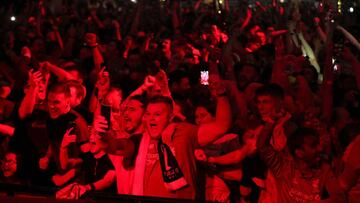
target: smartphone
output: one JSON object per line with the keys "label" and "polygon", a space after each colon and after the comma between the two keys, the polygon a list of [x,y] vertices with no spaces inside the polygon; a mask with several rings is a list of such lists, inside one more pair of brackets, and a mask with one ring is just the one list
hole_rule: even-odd
{"label": "smartphone", "polygon": [[72,129],[69,133],[69,135],[74,135],[75,133],[76,123],[74,121],[70,121],[72,122],[69,122],[67,126],[67,130],[72,128]]}
{"label": "smartphone", "polygon": [[107,130],[111,129],[110,128],[111,114],[111,107],[107,105],[101,104],[101,114],[104,118],[105,117],[106,120],[108,124],[108,126]]}
{"label": "smartphone", "polygon": [[205,85],[209,85],[209,71],[200,71],[200,84]]}

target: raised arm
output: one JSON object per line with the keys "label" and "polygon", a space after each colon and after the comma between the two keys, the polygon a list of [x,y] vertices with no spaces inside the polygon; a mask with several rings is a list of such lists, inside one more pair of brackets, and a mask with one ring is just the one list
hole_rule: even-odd
{"label": "raised arm", "polygon": [[53,20],[51,20],[52,28],[55,35],[57,41],[59,45],[59,46],[61,49],[62,51],[64,48],[64,44],[62,38],[58,29],[58,27]]}
{"label": "raised arm", "polygon": [[324,65],[324,77],[323,82],[321,87],[323,99],[322,110],[322,118],[323,116],[324,121],[329,122],[331,118],[332,113],[333,101],[332,103],[333,93],[333,69],[332,58],[333,54],[332,35],[332,30],[331,26],[330,26],[327,31],[327,36],[328,36],[326,44],[325,60]]}
{"label": "raised arm", "polygon": [[341,31],[346,38],[359,50],[360,50],[360,44],[358,40],[350,33],[344,28],[341,26],[337,26],[336,28]]}
{"label": "raised arm", "polygon": [[216,117],[214,122],[206,124],[204,124],[199,127],[198,134],[198,141],[201,147],[202,146],[206,146],[206,145],[211,143],[223,135],[228,131],[232,124],[231,113],[231,109],[230,104],[228,98],[226,94],[225,88],[220,87],[216,87],[217,99]]}
{"label": "raised arm", "polygon": [[319,74],[320,72],[320,67],[318,63],[314,53],[311,47],[305,39],[302,33],[302,32],[298,34],[298,36],[301,42],[303,48],[305,52],[307,57],[308,57],[310,62],[316,69]]}
{"label": "raised arm", "polygon": [[19,118],[22,119],[32,114],[33,111],[35,106],[38,92],[39,89],[38,84],[42,78],[41,73],[40,71],[33,72],[33,70],[32,70],[30,71],[29,72],[29,77],[28,88],[26,93],[25,96],[21,102],[18,112]]}
{"label": "raised arm", "polygon": [[104,28],[105,26],[103,22],[98,18],[96,9],[92,9],[90,12],[90,14],[92,19],[96,24],[99,28]]}
{"label": "raised arm", "polygon": [[179,6],[179,2],[177,0],[173,0],[175,1],[172,1],[172,9],[171,7],[172,11],[171,13],[172,15],[172,22],[174,33],[177,33],[179,31],[181,24],[178,11]]}
{"label": "raised arm", "polygon": [[325,43],[327,39],[326,33],[323,30],[320,25],[320,18],[316,17],[313,19],[316,29],[316,30],[321,40],[321,41]]}
{"label": "raised arm", "polygon": [[113,27],[114,26],[116,38],[117,41],[121,41],[122,39],[121,33],[120,26],[119,22],[117,20],[113,20],[112,23]]}
{"label": "raised arm", "polygon": [[143,0],[140,0],[137,5],[136,11],[135,12],[135,16],[133,20],[131,26],[129,35],[130,34],[135,35],[137,33],[140,22],[141,16],[141,14],[143,10]]}
{"label": "raised arm", "polygon": [[40,67],[46,68],[48,70],[52,73],[56,75],[58,77],[58,81],[63,82],[69,80],[74,80],[75,78],[69,73],[65,70],[57,66],[46,61],[42,63],[40,63]]}
{"label": "raised arm", "polygon": [[97,37],[96,34],[92,33],[87,33],[85,36],[85,41],[87,45],[88,46],[90,47],[93,55],[94,65],[95,69],[94,69],[96,74],[100,71],[101,67],[101,64],[104,62],[103,57],[99,49],[97,41]]}
{"label": "raised arm", "polygon": [[360,88],[360,62],[358,60],[351,52],[348,48],[344,48],[343,57],[346,61],[350,63],[353,71],[356,78],[357,86],[359,90]]}

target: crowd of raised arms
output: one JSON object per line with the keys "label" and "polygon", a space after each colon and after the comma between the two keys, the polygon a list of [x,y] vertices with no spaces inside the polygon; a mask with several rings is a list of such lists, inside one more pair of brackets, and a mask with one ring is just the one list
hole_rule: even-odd
{"label": "crowd of raised arms", "polygon": [[276,0],[248,5],[248,1],[213,1],[191,0],[138,1],[47,0],[21,1],[2,1],[0,8],[0,154],[1,161],[0,183],[56,188],[56,199],[73,199],[84,198],[93,191],[100,191],[106,194],[120,194],[222,202],[298,203],[319,202],[360,202],[360,44],[357,40],[360,35],[358,14],[342,15],[330,1],[302,2],[294,0],[278,4]]}

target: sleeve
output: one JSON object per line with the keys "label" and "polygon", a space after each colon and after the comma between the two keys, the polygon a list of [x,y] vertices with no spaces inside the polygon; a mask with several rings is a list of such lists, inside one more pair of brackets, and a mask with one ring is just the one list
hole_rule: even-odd
{"label": "sleeve", "polygon": [[279,177],[281,174],[281,170],[284,165],[284,160],[280,153],[280,152],[277,151],[270,145],[269,140],[271,136],[272,132],[272,128],[267,126],[264,126],[264,127],[260,133],[260,134],[257,141],[257,146],[260,156],[267,166],[273,173],[275,177]]}
{"label": "sleeve", "polygon": [[89,136],[88,127],[86,121],[82,118],[78,116],[75,120],[76,126],[75,133],[77,136],[77,142],[80,146],[81,145],[89,140]]}

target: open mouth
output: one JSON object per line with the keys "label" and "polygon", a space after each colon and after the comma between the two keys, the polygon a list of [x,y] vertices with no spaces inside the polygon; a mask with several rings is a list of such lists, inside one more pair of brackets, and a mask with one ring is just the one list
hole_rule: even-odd
{"label": "open mouth", "polygon": [[149,126],[151,130],[157,130],[157,124],[153,123],[150,123]]}

